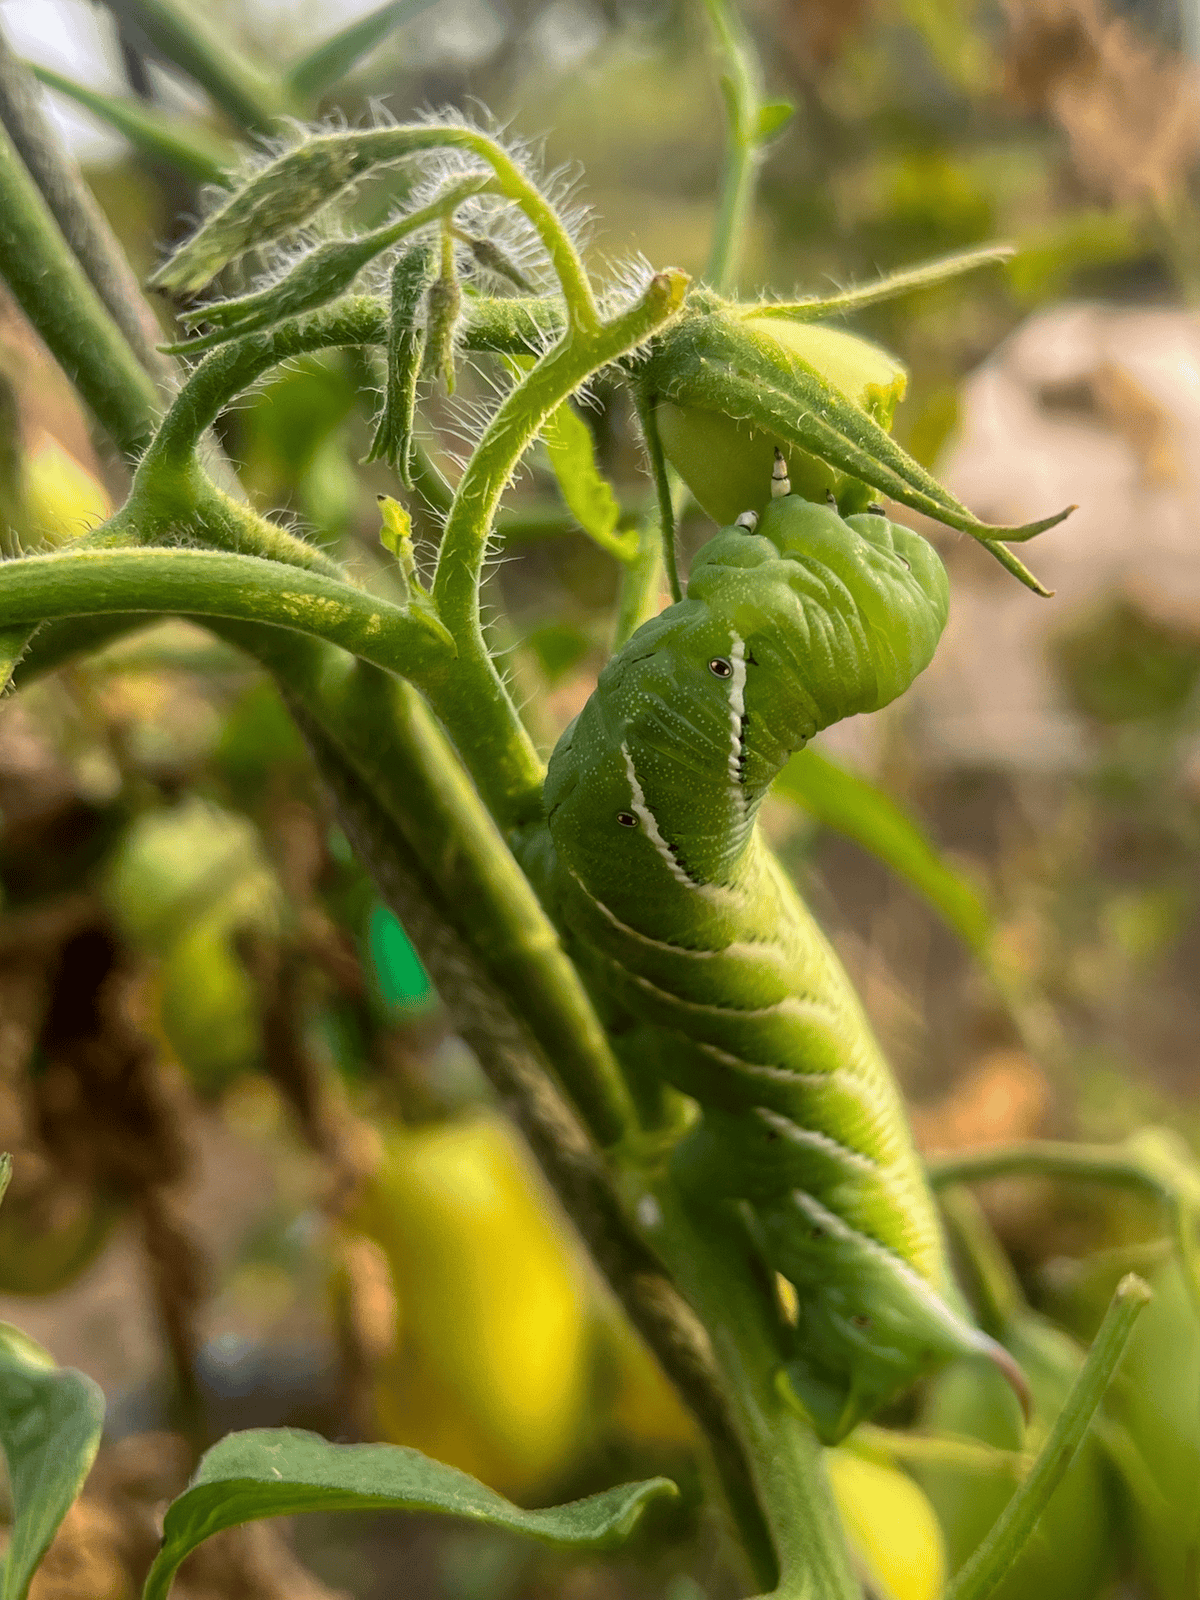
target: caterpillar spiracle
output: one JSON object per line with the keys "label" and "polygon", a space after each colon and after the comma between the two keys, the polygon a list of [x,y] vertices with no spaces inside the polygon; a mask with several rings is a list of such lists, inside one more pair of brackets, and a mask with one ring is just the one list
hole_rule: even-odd
{"label": "caterpillar spiracle", "polygon": [[761,837],[755,818],[773,779],[791,754],[831,723],[890,703],[928,665],[947,618],[949,585],[937,553],[920,535],[873,512],[849,516],[786,493],[715,534],[694,559],[686,596],[640,628],[604,668],[598,687],[553,752],[543,793],[551,848],[546,868],[553,911],[586,978],[613,1018],[625,1018],[616,1042],[631,1074],[653,1074],[697,1100],[704,1114],[676,1151],[676,1170],[696,1194],[738,1203],[750,1248],[795,1288],[796,1324],[784,1328],[783,1375],[825,1441],[834,1442],[922,1375],[963,1355],[986,1354],[1022,1389],[1010,1356],[969,1324],[949,1273],[939,1224],[894,1081],[841,964]]}

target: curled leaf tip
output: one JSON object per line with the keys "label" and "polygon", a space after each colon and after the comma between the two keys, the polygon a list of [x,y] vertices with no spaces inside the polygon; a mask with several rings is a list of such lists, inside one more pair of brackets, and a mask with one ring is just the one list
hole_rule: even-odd
{"label": "curled leaf tip", "polygon": [[986,531],[989,538],[1011,542],[1024,542],[1061,523],[1079,507],[1073,503],[1057,513],[1045,518],[1023,525],[1008,527],[1002,526],[988,527]]}

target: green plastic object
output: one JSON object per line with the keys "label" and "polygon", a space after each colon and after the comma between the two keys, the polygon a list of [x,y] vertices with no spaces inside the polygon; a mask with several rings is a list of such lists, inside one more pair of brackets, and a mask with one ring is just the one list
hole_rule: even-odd
{"label": "green plastic object", "polygon": [[388,1006],[402,1011],[412,1011],[429,1006],[436,998],[430,979],[400,922],[386,906],[376,901],[371,912],[368,925],[368,947],[380,995]]}

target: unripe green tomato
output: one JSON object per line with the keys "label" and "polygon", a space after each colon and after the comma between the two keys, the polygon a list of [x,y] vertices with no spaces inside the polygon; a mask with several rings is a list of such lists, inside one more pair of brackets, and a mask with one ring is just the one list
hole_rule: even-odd
{"label": "unripe green tomato", "polygon": [[1124,1428],[1115,1432],[1110,1444],[1129,1493],[1133,1534],[1139,1564],[1149,1577],[1157,1600],[1196,1600],[1200,1567],[1200,1332],[1179,1265],[1172,1260],[1149,1276],[1154,1298],[1136,1321],[1126,1352],[1105,1401],[1105,1413]]}
{"label": "unripe green tomato", "polygon": [[30,1203],[10,1192],[0,1210],[0,1293],[45,1295],[66,1287],[95,1260],[106,1243],[121,1212],[117,1202],[80,1191],[56,1195],[48,1209],[43,1195]]}
{"label": "unripe green tomato", "polygon": [[260,1062],[263,1049],[259,992],[235,949],[233,930],[222,922],[219,907],[171,945],[160,970],[159,1020],[163,1035],[199,1093],[212,1096]]}
{"label": "unripe green tomato", "polygon": [[[1111,1581],[1117,1557],[1117,1486],[1097,1434],[1089,1432],[1013,1567],[990,1600],[1097,1600]],[[1024,1313],[1004,1335],[1003,1342],[1025,1370],[1034,1401],[1034,1418],[1024,1434],[1014,1394],[997,1370],[981,1363],[960,1364],[944,1373],[933,1388],[921,1423],[927,1430],[977,1439],[1000,1449],[1034,1451],[1039,1449],[1063,1404],[1085,1356],[1073,1339],[1036,1314]],[[946,1539],[949,1570],[954,1574],[980,1545],[1017,1487],[1014,1475],[924,1463],[913,1469],[937,1511]]]}
{"label": "unripe green tomato", "polygon": [[[782,441],[739,420],[696,406],[664,401],[657,408],[658,423],[664,451],[705,512],[720,525],[729,525],[744,510],[762,511],[770,498],[774,449]],[[748,317],[742,325],[752,332],[777,343],[787,355],[799,357],[837,390],[863,408],[884,428],[889,430],[896,405],[903,396],[908,378],[903,367],[879,345],[843,330],[767,317]],[[783,445],[793,492],[820,503],[833,491],[843,515],[864,510],[876,492],[806,452]]]}

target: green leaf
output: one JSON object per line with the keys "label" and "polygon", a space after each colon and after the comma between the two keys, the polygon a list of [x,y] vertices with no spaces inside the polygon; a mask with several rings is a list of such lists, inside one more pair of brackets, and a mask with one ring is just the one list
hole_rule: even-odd
{"label": "green leaf", "polygon": [[12,1158],[10,1154],[4,1152],[0,1157],[0,1199],[1,1201],[11,1179],[12,1171]]}
{"label": "green leaf", "polygon": [[121,133],[140,153],[173,166],[199,183],[211,183],[225,187],[230,185],[229,169],[237,164],[236,151],[216,135],[194,125],[189,126],[138,101],[99,92],[36,64],[29,64],[32,72],[45,86],[72,99]]}
{"label": "green leaf", "polygon": [[1029,588],[1045,598],[1050,594],[1002,540],[1024,541],[1060,523],[1075,507],[1015,528],[982,523],[888,434],[868,412],[833,387],[814,367],[776,342],[718,312],[687,318],[658,342],[658,348],[642,369],[641,384],[665,398],[748,421],[758,430],[775,435],[780,444],[797,446],[904,504],[977,539],[1001,564]]}
{"label": "green leaf", "polygon": [[638,553],[637,530],[618,532],[621,508],[608,481],[601,473],[596,461],[591,431],[568,403],[563,403],[550,416],[542,428],[542,438],[565,503],[586,534],[603,548],[624,562],[632,561]]}
{"label": "green leaf", "polygon": [[285,83],[292,95],[312,103],[338,82],[364,57],[385,40],[390,32],[428,8],[433,0],[389,0],[374,11],[354,21],[295,61],[285,75]]}
{"label": "green leaf", "polygon": [[79,1371],[57,1368],[49,1354],[14,1327],[0,1323],[0,1439],[7,1462],[14,1512],[10,1542],[0,1590],[0,1600],[24,1600],[34,1572],[81,1487],[96,1454],[103,1426],[105,1402],[99,1386]]}
{"label": "green leaf", "polygon": [[464,127],[433,123],[417,125],[355,129],[309,136],[251,175],[148,280],[153,286],[183,293],[198,291],[210,282],[224,266],[253,247],[266,245],[301,227],[373,169],[444,145],[472,149],[483,137]]}
{"label": "green leaf", "polygon": [[523,1534],[550,1546],[567,1549],[605,1549],[627,1540],[650,1502],[679,1493],[673,1483],[662,1478],[620,1486],[582,1500],[543,1510],[525,1511],[458,1470],[428,1458],[412,1448],[388,1445],[337,1445],[302,1429],[261,1429],[228,1435],[205,1454],[189,1487],[166,1511],[162,1547],[146,1580],[142,1600],[164,1600],[179,1564],[199,1543],[218,1531],[256,1519],[315,1511],[399,1509],[441,1513]]}
{"label": "green leaf", "polygon": [[834,763],[815,749],[808,748],[791,757],[776,781],[774,792],[800,805],[824,825],[848,837],[889,866],[913,888],[977,954],[985,953],[992,934],[992,918],[985,904],[972,885],[947,863],[919,824],[880,788]]}
{"label": "green leaf", "polygon": [[285,276],[251,294],[206,303],[182,313],[181,320],[191,328],[207,323],[213,329],[207,335],[160,347],[167,354],[193,356],[232,340],[321,308],[351,288],[356,277],[372,260],[410,234],[451,214],[459,204],[490,189],[490,180],[481,175],[449,183],[428,205],[401,215],[379,228],[355,238],[329,240],[315,246],[295,263]]}
{"label": "green leaf", "polygon": [[1007,262],[1017,253],[1012,245],[1000,243],[953,253],[880,277],[871,283],[826,297],[814,297],[794,302],[768,302],[747,307],[744,314],[757,318],[772,317],[801,323],[845,314],[942,283],[990,264]]}
{"label": "green leaf", "polygon": [[755,133],[755,142],[760,145],[765,143],[775,136],[793,117],[796,108],[791,102],[784,100],[766,102],[759,108]]}

